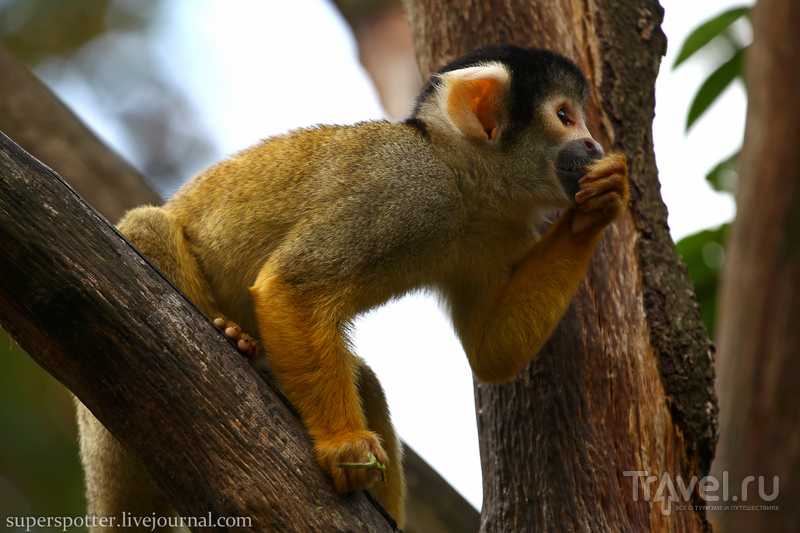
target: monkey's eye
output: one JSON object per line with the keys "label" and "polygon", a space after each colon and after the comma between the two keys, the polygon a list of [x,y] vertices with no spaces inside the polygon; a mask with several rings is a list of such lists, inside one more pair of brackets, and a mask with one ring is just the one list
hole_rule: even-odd
{"label": "monkey's eye", "polygon": [[559,107],[557,111],[557,115],[559,119],[565,126],[569,126],[573,125],[573,123],[570,119],[563,107]]}

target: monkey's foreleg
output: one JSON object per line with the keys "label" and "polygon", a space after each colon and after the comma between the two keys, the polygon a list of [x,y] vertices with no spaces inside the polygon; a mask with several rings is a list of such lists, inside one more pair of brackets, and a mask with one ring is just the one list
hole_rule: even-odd
{"label": "monkey's foreleg", "polygon": [[550,335],[565,311],[587,268],[591,257],[606,225],[622,214],[629,196],[625,158],[620,154],[612,154],[589,166],[587,174],[580,181],[581,189],[576,195],[577,208],[568,209],[550,229],[531,248],[519,264],[515,266],[506,283],[476,314],[473,323],[460,329],[466,332],[462,339],[474,373],[481,381],[496,382],[512,379],[533,358]]}
{"label": "monkey's foreleg", "polygon": [[261,341],[269,356],[271,369],[281,389],[298,411],[313,440],[318,461],[331,475],[338,491],[343,492],[368,488],[379,478],[379,472],[374,469],[359,469],[337,466],[344,463],[368,463],[372,454],[382,465],[388,465],[388,458],[376,433],[368,429],[356,386],[359,361],[349,350],[343,335],[342,324],[336,322],[336,317],[341,315],[324,295],[301,294],[295,287],[285,282],[267,266],[259,276],[251,291],[259,324]]}

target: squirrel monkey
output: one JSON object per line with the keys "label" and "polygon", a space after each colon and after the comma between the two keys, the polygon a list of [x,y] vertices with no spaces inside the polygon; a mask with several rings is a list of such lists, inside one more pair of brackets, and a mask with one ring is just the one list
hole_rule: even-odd
{"label": "squirrel monkey", "polygon": [[[588,81],[577,66],[557,53],[508,45],[483,47],[445,66],[423,86],[411,116],[402,123],[377,121],[348,126],[317,126],[270,138],[213,166],[190,181],[164,206],[133,209],[120,224],[119,229],[166,272],[211,317],[221,314],[232,319],[260,342],[255,364],[265,364],[298,412],[312,440],[318,460],[341,492],[372,487],[386,508],[402,523],[404,489],[401,448],[391,424],[382,388],[368,366],[351,351],[347,333],[355,316],[417,288],[437,292],[448,309],[475,376],[486,383],[510,380],[535,356],[564,313],[606,225],[623,214],[629,196],[624,155],[606,154],[585,127],[584,107],[589,95]],[[119,515],[121,511],[146,514],[169,508],[136,463],[83,407],[79,406],[82,451],[92,515]],[[564,210],[555,224],[540,237],[535,228],[554,209]],[[354,468],[376,461],[386,466],[386,483],[378,483],[378,468]],[[243,352],[253,352],[250,339],[229,328]]]}

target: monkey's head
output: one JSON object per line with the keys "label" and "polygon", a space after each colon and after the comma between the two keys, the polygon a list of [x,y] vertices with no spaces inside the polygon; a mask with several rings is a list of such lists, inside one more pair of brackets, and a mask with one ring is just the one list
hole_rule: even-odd
{"label": "monkey's head", "polygon": [[583,176],[586,165],[603,157],[603,149],[592,137],[585,125],[585,106],[589,96],[589,83],[579,67],[568,59],[551,51],[523,48],[513,45],[489,45],[474,51],[450,63],[434,74],[421,90],[411,117],[405,122],[420,127],[431,137],[434,146],[444,144],[452,154],[451,161],[465,161],[478,174],[484,169],[513,186],[529,191],[532,196],[556,206],[575,205],[574,195],[579,191],[578,180]]}

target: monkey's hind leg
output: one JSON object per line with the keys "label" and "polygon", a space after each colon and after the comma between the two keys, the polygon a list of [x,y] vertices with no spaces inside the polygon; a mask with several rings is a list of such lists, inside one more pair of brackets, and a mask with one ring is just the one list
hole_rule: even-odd
{"label": "monkey's hind leg", "polygon": [[119,224],[118,229],[143,252],[193,300],[207,316],[212,317],[217,315],[210,288],[196,259],[191,252],[182,228],[173,216],[161,208],[148,206],[134,209],[128,212]]}
{"label": "monkey's hind leg", "polygon": [[201,309],[235,343],[242,354],[251,359],[255,356],[256,348],[256,341],[241,331],[238,325],[232,322],[218,312],[207,282],[196,259],[192,254],[181,227],[172,215],[160,208],[154,207],[141,207],[128,212],[119,225],[120,231],[162,269]]}
{"label": "monkey's hind leg", "polygon": [[[115,517],[115,525],[119,527],[123,511],[132,517],[171,516],[175,513],[158,488],[152,483],[137,459],[105,429],[86,407],[78,403],[77,414],[80,437],[81,457],[85,473],[89,514],[99,517]],[[158,207],[144,207],[130,211],[119,224],[119,230],[159,266],[207,315],[214,316],[214,304],[210,290],[196,260],[190,251],[181,228],[170,214]],[[92,528],[93,532],[104,531],[99,528]]]}
{"label": "monkey's hind leg", "polygon": [[377,377],[369,366],[361,359],[359,367],[357,386],[368,428],[378,434],[381,439],[383,448],[388,458],[385,482],[379,481],[370,489],[377,498],[396,520],[400,528],[404,527],[405,519],[405,495],[406,491],[403,464],[403,452],[402,445],[391,422],[389,410],[384,391]]}

